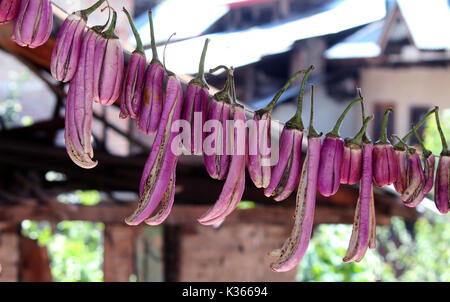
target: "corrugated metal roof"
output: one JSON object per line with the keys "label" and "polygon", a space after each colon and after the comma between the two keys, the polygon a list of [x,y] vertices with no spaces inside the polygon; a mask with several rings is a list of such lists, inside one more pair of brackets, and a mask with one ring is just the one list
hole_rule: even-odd
{"label": "corrugated metal roof", "polygon": [[[365,1],[355,0],[341,0],[335,6],[325,11],[300,19],[288,22],[256,27],[241,31],[228,33],[218,33],[173,43],[167,47],[167,68],[178,74],[192,74],[197,72],[198,66],[198,60],[206,37],[210,38],[210,42],[206,62],[206,68],[211,68],[221,64],[237,67],[247,65],[258,61],[265,56],[289,51],[295,41],[339,32],[382,19],[386,15],[385,0],[369,0]],[[144,36],[149,29],[142,29],[140,33]],[[158,50],[161,57],[163,49],[162,45]],[[177,28],[181,26],[179,22],[174,22]],[[150,49],[146,54],[151,57]],[[158,27],[162,26],[155,21]]]}

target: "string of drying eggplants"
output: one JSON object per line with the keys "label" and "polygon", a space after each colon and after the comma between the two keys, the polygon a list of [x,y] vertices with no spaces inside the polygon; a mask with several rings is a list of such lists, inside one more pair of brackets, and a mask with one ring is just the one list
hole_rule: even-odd
{"label": "string of drying eggplants", "polygon": [[[221,224],[240,202],[245,186],[245,166],[256,187],[264,189],[264,194],[278,201],[286,200],[297,187],[294,224],[291,234],[282,247],[270,253],[278,259],[270,267],[275,271],[288,271],[300,262],[308,246],[312,231],[317,188],[324,197],[334,195],[341,184],[359,184],[359,196],[355,212],[352,234],[344,262],[361,261],[368,247],[375,248],[375,219],[373,185],[383,187],[393,184],[406,206],[416,207],[434,187],[436,208],[443,214],[448,213],[449,203],[450,154],[439,119],[438,106],[431,110],[402,138],[392,135],[399,141],[393,146],[387,136],[387,122],[392,109],[387,109],[384,116],[380,138],[375,144],[366,133],[366,128],[373,117],[364,115],[364,101],[361,95],[349,104],[325,138],[313,128],[313,89],[311,85],[311,105],[310,122],[306,132],[308,145],[305,159],[302,166],[301,161],[304,126],[302,120],[303,97],[307,80],[314,66],[294,74],[275,96],[268,106],[255,112],[250,130],[240,134],[237,127],[211,132],[214,143],[213,154],[203,154],[206,170],[212,178],[226,181],[214,206],[197,220],[204,225]],[[135,118],[138,129],[148,135],[157,133],[149,156],[145,164],[139,187],[139,199],[137,209],[126,221],[129,225],[137,225],[143,221],[151,226],[161,224],[168,216],[174,201],[177,155],[169,150],[178,133],[170,128],[181,118],[192,125],[212,120],[221,122],[246,123],[245,108],[236,102],[233,67],[219,66],[209,72],[225,69],[227,76],[226,85],[210,99],[208,86],[204,78],[204,64],[209,40],[206,39],[200,61],[198,75],[188,83],[184,96],[180,80],[160,62],[156,49],[151,11],[149,17],[153,58],[148,66],[141,39],[126,8],[123,9],[136,39],[136,48],[132,54],[125,75],[123,50],[115,31],[117,13],[108,5],[110,15],[106,24],[89,28],[86,23],[89,15],[100,7],[106,0],[99,0],[89,8],[73,13],[66,18],[58,34],[51,58],[51,73],[56,80],[70,82],[66,103],[65,128],[65,142],[68,155],[78,166],[88,169],[97,166],[91,144],[92,108],[94,101],[108,107],[120,97],[120,118]],[[12,39],[20,45],[33,48],[44,44],[49,37],[52,27],[52,6],[49,0],[0,0],[0,24],[15,22]],[[272,167],[266,164],[271,155],[263,150],[271,148],[271,110],[287,88],[299,75],[303,75],[296,114],[284,125],[279,142],[281,147],[278,162]],[[417,130],[433,114],[443,144],[435,177],[435,155],[425,148]],[[361,103],[362,127],[354,137],[342,139],[339,134],[340,127],[350,107]],[[206,138],[204,132],[199,139],[193,132],[187,149],[195,154],[201,154],[201,147]],[[416,136],[422,149],[421,153],[405,143],[412,135]],[[240,154],[237,148],[246,145],[245,154]]]}

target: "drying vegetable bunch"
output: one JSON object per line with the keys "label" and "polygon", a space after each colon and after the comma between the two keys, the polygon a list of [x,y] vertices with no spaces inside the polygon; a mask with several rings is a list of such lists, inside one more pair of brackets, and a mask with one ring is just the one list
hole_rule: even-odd
{"label": "drying vegetable bunch", "polygon": [[[303,97],[306,85],[314,66],[295,72],[266,107],[255,112],[248,133],[246,126],[247,119],[244,107],[237,102],[234,69],[221,65],[208,72],[213,73],[221,69],[227,74],[225,86],[210,98],[209,88],[204,76],[205,61],[209,40],[205,40],[196,77],[188,83],[185,94],[179,79],[158,58],[151,10],[149,16],[152,54],[153,58],[148,64],[140,36],[128,11],[124,9],[136,41],[136,48],[131,55],[125,73],[123,49],[115,32],[117,13],[110,6],[108,21],[103,25],[88,28],[86,19],[106,1],[99,0],[90,7],[69,15],[63,24],[56,39],[51,61],[51,74],[57,80],[69,83],[65,112],[65,140],[67,152],[74,163],[83,168],[89,169],[96,167],[91,139],[93,101],[107,107],[120,101],[120,118],[135,118],[137,129],[148,135],[156,135],[142,173],[139,189],[139,199],[136,211],[125,220],[132,226],[144,222],[150,225],[160,224],[167,218],[174,203],[176,174],[179,151],[183,148],[194,154],[202,154],[207,172],[213,179],[225,180],[215,205],[197,220],[204,225],[219,225],[236,208],[244,193],[246,167],[254,185],[276,201],[286,200],[297,188],[293,230],[281,248],[271,253],[278,258],[270,267],[275,271],[286,271],[295,267],[304,256],[311,238],[317,190],[326,197],[336,194],[341,184],[352,185],[359,183],[359,195],[356,205],[352,232],[344,262],[361,261],[368,248],[375,248],[375,220],[374,186],[381,187],[392,185],[399,194],[405,206],[414,207],[420,204],[434,187],[436,208],[443,214],[448,213],[450,189],[450,152],[440,123],[438,106],[432,109],[402,138],[392,134],[399,142],[393,146],[388,139],[387,126],[391,108],[385,111],[379,140],[373,143],[365,131],[373,116],[365,117],[362,94],[347,106],[332,129],[324,137],[313,128],[314,96],[311,85],[311,110],[307,136],[306,158],[301,163],[304,128],[302,117]],[[15,21],[13,38],[20,46],[37,47],[46,42],[52,29],[52,7],[49,0],[0,0],[0,24]],[[297,77],[303,73],[295,115],[285,124],[279,139],[279,160],[272,166],[271,111],[281,96]],[[426,149],[417,131],[433,113],[442,143],[442,151],[439,157],[435,176],[436,156]],[[339,130],[348,112],[357,103],[361,103],[362,123],[360,131],[352,138],[341,139]],[[191,126],[189,139],[184,145],[176,138],[180,132],[175,123],[181,119]],[[412,135],[416,136],[420,144],[421,153],[406,143]]]}

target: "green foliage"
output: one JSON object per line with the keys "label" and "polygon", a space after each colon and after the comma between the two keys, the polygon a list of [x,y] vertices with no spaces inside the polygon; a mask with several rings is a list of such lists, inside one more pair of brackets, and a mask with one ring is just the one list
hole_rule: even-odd
{"label": "green foliage", "polygon": [[[54,280],[70,282],[75,281],[103,281],[103,276],[102,266],[103,260],[103,238],[104,224],[79,221],[64,221],[57,224],[54,232],[50,223],[46,222],[37,222],[26,220],[22,222],[22,234],[32,239],[38,240],[39,244],[47,247],[51,263],[51,272]],[[99,192],[94,190],[88,191],[83,191],[79,190],[72,194],[65,194],[60,198],[63,202],[80,203],[84,205],[96,205],[100,200],[100,196]]]}

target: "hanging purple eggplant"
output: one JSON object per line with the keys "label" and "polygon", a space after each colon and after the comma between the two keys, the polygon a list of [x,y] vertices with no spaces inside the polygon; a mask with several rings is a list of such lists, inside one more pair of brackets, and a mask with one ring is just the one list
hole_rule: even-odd
{"label": "hanging purple eggplant", "polygon": [[373,116],[369,116],[364,119],[363,125],[358,133],[353,139],[347,138],[344,141],[344,147],[342,163],[341,168],[341,172],[340,183],[343,184],[353,185],[359,182],[361,178],[362,168],[362,160],[363,156],[362,139],[366,132],[367,126],[369,122],[373,119]]}
{"label": "hanging purple eggplant", "polygon": [[363,143],[363,150],[362,173],[359,190],[359,195],[355,212],[353,227],[351,236],[346,254],[342,261],[346,262],[350,262],[354,261],[358,262],[362,260],[368,247],[374,249],[376,244],[375,241],[375,227],[376,229],[374,202],[373,189],[372,183],[373,177],[373,167],[372,163],[373,157],[373,146],[366,134],[366,138]]}
{"label": "hanging purple eggplant", "polygon": [[183,120],[188,122],[191,127],[190,141],[187,142],[186,148],[191,154],[202,155],[202,146],[203,140],[202,129],[207,117],[207,113],[209,98],[209,88],[204,78],[204,65],[209,39],[206,39],[200,61],[198,75],[188,83],[184,97],[182,113],[181,116]]}
{"label": "hanging purple eggplant", "polygon": [[136,48],[133,52],[130,58],[123,83],[122,93],[120,106],[121,110],[120,116],[123,117],[129,116],[134,119],[138,116],[141,105],[145,70],[146,70],[146,58],[141,39],[130,14],[124,7],[123,10],[126,14],[136,40]]}
{"label": "hanging purple eggplant", "polygon": [[249,130],[249,144],[248,161],[247,166],[250,177],[257,188],[265,188],[270,184],[271,176],[271,166],[269,165],[271,156],[270,152],[271,144],[271,111],[281,96],[291,84],[300,74],[305,73],[305,71],[301,70],[295,73],[277,93],[269,104],[264,108],[255,112],[253,119],[253,123]]}
{"label": "hanging purple eggplant", "polygon": [[91,144],[92,114],[93,98],[94,57],[97,33],[92,29],[88,29],[82,43],[77,71],[70,83],[66,101],[65,126],[65,141],[67,152],[72,161],[82,168],[88,169],[93,168],[97,165],[98,161],[92,161],[93,155],[93,150]]}
{"label": "hanging purple eggplant", "polygon": [[230,137],[232,134],[228,128],[228,123],[227,122],[232,120],[231,110],[232,100],[230,93],[231,82],[233,78],[233,67],[229,68],[225,66],[221,65],[209,71],[212,73],[220,69],[224,69],[227,70],[227,80],[224,88],[215,94],[209,104],[207,118],[208,122],[214,121],[214,132],[209,135],[205,135],[205,148],[203,155],[205,166],[208,173],[212,178],[220,180],[224,179],[227,176],[230,162],[230,153],[234,151],[231,150]]}
{"label": "hanging purple eggplant", "polygon": [[276,165],[272,167],[270,183],[264,191],[265,196],[272,197],[276,201],[281,201],[289,197],[298,184],[300,176],[301,161],[303,132],[304,128],[301,115],[302,111],[303,96],[306,83],[310,73],[314,70],[314,66],[311,66],[305,73],[302,82],[298,99],[298,105],[296,113],[285,125],[281,135],[279,145],[281,146],[280,150],[279,159]]}
{"label": "hanging purple eggplant", "polygon": [[111,106],[119,97],[122,83],[124,64],[123,50],[119,38],[114,34],[117,18],[117,13],[113,10],[113,16],[109,28],[98,36],[95,49],[94,74],[93,84],[94,86],[94,101],[105,106]]}
{"label": "hanging purple eggplant", "polygon": [[20,8],[15,21],[12,39],[14,42],[23,47],[35,48],[44,44],[50,36],[53,25],[53,18],[52,5],[49,0],[22,0],[20,4]]}
{"label": "hanging purple eggplant", "polygon": [[18,14],[20,6],[20,0],[0,0],[0,25],[6,24],[15,19]]}
{"label": "hanging purple eggplant", "polygon": [[89,8],[75,12],[68,16],[60,29],[53,48],[50,67],[52,76],[57,80],[63,82],[67,82],[72,79],[77,69],[83,35],[86,28],[87,20],[88,16],[98,8],[100,7],[105,0],[99,0]]}
{"label": "hanging purple eggplant", "polygon": [[[398,166],[398,175],[397,179],[394,183],[395,190],[400,194],[404,193],[408,185],[407,172],[406,161],[407,163],[407,144],[405,143],[413,133],[411,129],[402,139],[399,139],[399,142],[394,145],[393,147]],[[435,113],[436,109],[432,109],[424,115],[416,125],[417,130],[426,120],[430,115]]]}
{"label": "hanging purple eggplant", "polygon": [[[150,135],[154,134],[157,130],[161,118],[161,114],[163,106],[164,97],[163,82],[164,84],[165,71],[161,62],[159,61],[156,46],[154,34],[154,29],[151,10],[150,9],[148,15],[149,19],[151,38],[151,42],[153,58],[146,71],[145,76],[143,92],[140,110],[138,112],[136,119],[138,129],[147,134]],[[128,115],[128,114],[122,111],[120,117],[125,119]]]}
{"label": "hanging purple eggplant", "polygon": [[231,117],[233,124],[233,134],[231,138],[231,144],[233,147],[233,153],[231,157],[230,169],[220,195],[214,206],[198,219],[199,222],[204,225],[216,225],[222,223],[227,216],[232,213],[239,203],[244,192],[245,186],[245,172],[246,152],[247,134],[245,110],[244,107],[237,103],[235,86],[232,66],[229,73],[231,77],[230,81],[231,85],[230,89],[232,102],[231,107]]}
{"label": "hanging purple eggplant", "polygon": [[442,146],[442,151],[441,151],[437,169],[435,183],[434,187],[435,193],[434,199],[436,207],[442,214],[446,214],[449,208],[450,192],[450,153],[447,142],[442,129],[439,118],[439,108],[435,106],[435,117],[438,130],[441,138]]}
{"label": "hanging purple eggplant", "polygon": [[278,257],[277,261],[271,264],[271,270],[278,272],[285,272],[295,268],[302,259],[306,251],[309,244],[312,232],[314,216],[319,169],[321,148],[321,134],[317,133],[313,126],[313,87],[311,87],[311,110],[310,123],[308,131],[308,147],[306,157],[302,169],[296,197],[296,205],[294,217],[294,226],[291,232],[290,237],[286,240],[281,249],[273,251],[270,255]]}
{"label": "hanging purple eggplant", "polygon": [[[174,140],[178,133],[171,130],[172,124],[180,118],[182,103],[182,88],[180,82],[173,73],[169,73],[165,94],[164,107],[155,140],[153,143],[150,154],[145,164],[140,183],[140,197],[138,202],[138,206],[134,213],[124,221],[130,225],[137,225],[148,218],[148,223],[152,225],[157,223],[161,223],[168,214],[173,203],[172,195],[174,191],[175,171],[177,160],[177,156],[172,149]],[[160,203],[162,209],[155,217],[150,217]]]}
{"label": "hanging purple eggplant", "polygon": [[[435,158],[431,151],[425,148],[424,144],[417,132],[414,126],[413,131],[419,142],[421,146],[422,150],[422,154],[423,170],[418,171],[414,171],[413,175],[414,174],[419,175],[422,180],[421,190],[419,191],[417,195],[404,201],[404,205],[410,207],[415,207],[420,204],[425,197],[431,190],[433,188],[435,167]],[[409,164],[407,176],[409,176]],[[418,165],[415,161],[413,164]],[[419,166],[422,168],[422,165]]]}
{"label": "hanging purple eggplant", "polygon": [[392,108],[388,108],[385,112],[382,125],[381,134],[380,140],[375,143],[373,153],[373,180],[374,184],[378,187],[382,187],[390,185],[396,182],[399,174],[399,166],[394,149],[387,137],[387,125],[389,113],[392,113]]}
{"label": "hanging purple eggplant", "polygon": [[341,170],[343,161],[344,143],[339,134],[339,130],[344,119],[349,110],[357,103],[362,101],[362,98],[360,97],[349,104],[339,118],[336,123],[332,131],[326,134],[321,148],[318,181],[318,187],[319,191],[322,195],[327,197],[336,194],[339,188],[341,177]]}

